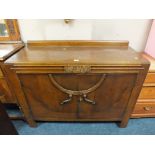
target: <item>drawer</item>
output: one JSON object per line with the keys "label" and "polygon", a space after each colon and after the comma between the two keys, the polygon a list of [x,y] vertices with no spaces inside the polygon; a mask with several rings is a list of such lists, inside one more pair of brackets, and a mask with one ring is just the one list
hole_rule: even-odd
{"label": "drawer", "polygon": [[132,114],[132,117],[154,117],[155,115],[155,102],[144,102],[142,103],[137,103]]}
{"label": "drawer", "polygon": [[147,75],[144,83],[155,83],[155,73],[148,73]]}
{"label": "drawer", "polygon": [[148,87],[143,87],[139,96],[139,99],[155,99],[155,87],[151,86],[146,86]]}

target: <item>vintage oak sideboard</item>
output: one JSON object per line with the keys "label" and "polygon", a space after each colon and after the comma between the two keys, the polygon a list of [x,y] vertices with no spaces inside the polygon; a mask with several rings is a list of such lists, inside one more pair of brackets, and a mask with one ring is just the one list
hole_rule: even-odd
{"label": "vintage oak sideboard", "polygon": [[24,45],[25,44],[19,43],[0,43],[0,96],[1,100],[0,101],[3,103],[17,103],[17,101],[13,91],[10,86],[8,82],[6,73],[4,67],[5,69],[4,65],[4,61],[12,55],[21,49]]}
{"label": "vintage oak sideboard", "polygon": [[17,53],[5,61],[5,67],[10,85],[14,88],[14,91],[26,119],[30,126],[36,126],[36,121],[116,121],[120,122],[120,127],[125,127],[127,124],[133,110],[147,73],[149,66],[149,62],[144,58],[143,58],[141,53],[138,53],[128,46],[128,42],[110,41],[31,41]]}

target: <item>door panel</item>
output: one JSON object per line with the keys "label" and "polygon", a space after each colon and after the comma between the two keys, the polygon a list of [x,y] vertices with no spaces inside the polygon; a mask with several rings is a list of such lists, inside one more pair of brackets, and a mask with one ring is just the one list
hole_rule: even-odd
{"label": "door panel", "polygon": [[80,111],[79,118],[89,118],[94,119],[105,118],[105,119],[110,117],[113,118],[122,118],[124,111],[126,107],[132,90],[135,83],[136,78],[136,74],[108,74],[100,87],[95,91],[89,94],[88,97],[89,99],[94,100],[96,104],[95,105],[86,103],[84,102],[80,104]]}
{"label": "door panel", "polygon": [[[110,118],[119,120],[122,116],[126,107],[134,84],[136,79],[136,74],[53,74],[20,74],[19,77],[24,92],[27,100],[32,112],[33,116],[36,120],[64,120],[75,119],[79,120],[86,119],[106,119]],[[69,101],[63,104],[60,104],[65,100],[69,99],[69,93],[73,93],[73,94]],[[54,84],[50,77],[52,76],[56,84]],[[88,101],[95,101],[95,105],[94,103]]]}
{"label": "door panel", "polygon": [[[60,119],[64,120],[62,119],[76,118],[77,108],[77,106],[73,99],[71,103],[62,105],[60,103],[67,98],[68,98],[68,95],[62,92],[56,88],[55,87],[51,82],[49,76],[45,74],[38,74],[36,75],[21,75],[19,76],[21,83],[23,89],[27,100],[30,107],[33,115],[35,119],[42,118],[42,120],[45,119],[56,119],[54,120]],[[69,82],[72,84],[72,81]],[[73,85],[71,85],[72,87],[73,89]]]}

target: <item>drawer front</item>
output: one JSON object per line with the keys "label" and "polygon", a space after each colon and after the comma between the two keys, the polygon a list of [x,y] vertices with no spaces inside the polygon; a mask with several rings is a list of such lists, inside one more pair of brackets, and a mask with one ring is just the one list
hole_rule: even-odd
{"label": "drawer front", "polygon": [[155,83],[155,73],[148,73],[147,75],[144,83]]}
{"label": "drawer front", "polygon": [[155,102],[144,102],[142,103],[137,103],[132,114],[132,117],[154,117],[155,115]]}
{"label": "drawer front", "polygon": [[148,87],[143,87],[139,96],[139,99],[155,99],[155,87],[151,86],[146,86]]}

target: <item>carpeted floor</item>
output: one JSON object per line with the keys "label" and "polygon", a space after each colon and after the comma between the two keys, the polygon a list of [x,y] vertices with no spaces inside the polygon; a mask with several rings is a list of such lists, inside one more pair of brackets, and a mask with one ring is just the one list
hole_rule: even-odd
{"label": "carpeted floor", "polygon": [[67,123],[57,122],[59,123],[51,122],[38,122],[38,126],[37,128],[33,128],[29,127],[27,123],[23,121],[13,121],[14,124],[19,134],[24,135],[155,135],[155,118],[145,118],[143,119],[130,119],[130,120],[127,127],[125,128],[119,128],[115,122],[89,123]]}

